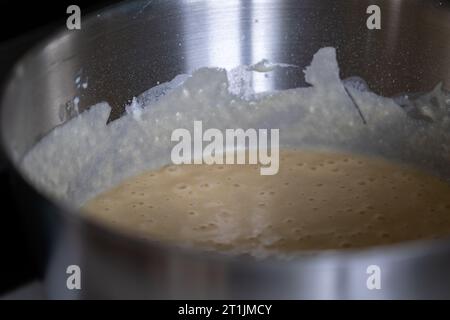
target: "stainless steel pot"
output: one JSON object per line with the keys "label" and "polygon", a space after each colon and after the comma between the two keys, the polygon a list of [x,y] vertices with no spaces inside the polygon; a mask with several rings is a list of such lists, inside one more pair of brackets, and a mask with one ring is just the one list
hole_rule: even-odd
{"label": "stainless steel pot", "polygon": [[[233,67],[237,65],[254,63],[264,58],[306,67],[319,47],[336,46],[343,77],[354,75],[362,76],[376,92],[387,96],[402,92],[428,91],[440,80],[450,88],[450,5],[448,1],[419,0],[375,1],[382,9],[382,30],[368,30],[366,26],[367,8],[374,1],[358,0],[288,0],[284,1],[270,0],[253,1],[147,0],[124,2],[83,18],[81,31],[62,30],[28,53],[14,69],[1,100],[1,131],[4,149],[16,173],[16,188],[29,229],[30,238],[49,297],[54,298],[421,298],[450,298],[450,241],[412,243],[358,251],[309,253],[288,262],[273,259],[258,261],[248,257],[227,257],[172,247],[165,244],[140,240],[110,230],[85,219],[76,212],[50,201],[24,180],[17,165],[20,158],[40,137],[64,121],[67,108],[75,96],[79,96],[81,109],[106,99],[113,107],[112,119],[119,117],[126,101],[150,87],[203,66]],[[259,89],[281,89],[305,85],[301,74],[278,71],[273,76],[258,82]],[[69,290],[66,285],[67,269],[71,265],[81,266],[82,290]],[[381,290],[369,290],[367,286],[367,267],[377,264],[381,271]],[[87,90],[79,90],[73,80],[80,75],[90,82]]]}

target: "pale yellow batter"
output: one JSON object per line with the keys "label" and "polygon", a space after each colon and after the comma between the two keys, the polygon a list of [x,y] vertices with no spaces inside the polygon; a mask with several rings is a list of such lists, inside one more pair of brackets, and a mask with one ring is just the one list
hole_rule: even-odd
{"label": "pale yellow batter", "polygon": [[144,237],[221,250],[254,253],[288,253],[302,250],[352,248],[378,245],[424,238],[435,238],[450,234],[450,186],[439,179],[406,166],[380,159],[347,154],[285,150],[280,153],[280,169],[278,175],[261,177],[258,165],[199,165],[169,166],[157,171],[146,172],[129,180],[88,202],[84,208],[88,214],[115,226],[134,232]]}

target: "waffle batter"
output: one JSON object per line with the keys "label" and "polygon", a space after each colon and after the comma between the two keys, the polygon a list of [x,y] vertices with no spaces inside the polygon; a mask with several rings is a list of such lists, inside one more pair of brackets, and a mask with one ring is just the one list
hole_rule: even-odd
{"label": "waffle batter", "polygon": [[273,253],[287,254],[303,250],[339,249],[365,247],[425,238],[436,238],[450,233],[450,186],[437,178],[406,166],[378,158],[329,152],[316,152],[292,150],[280,150],[280,172],[273,176],[261,176],[257,165],[196,165],[168,166],[156,171],[149,171],[130,179],[89,201],[84,208],[89,215],[115,226],[139,234],[144,237],[230,252],[248,253],[258,255]]}

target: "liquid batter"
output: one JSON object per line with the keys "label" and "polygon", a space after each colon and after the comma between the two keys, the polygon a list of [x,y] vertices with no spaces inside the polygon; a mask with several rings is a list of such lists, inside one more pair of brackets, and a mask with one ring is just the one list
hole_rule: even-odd
{"label": "liquid batter", "polygon": [[124,228],[145,237],[230,252],[250,253],[256,255],[275,253],[287,254],[303,250],[357,248],[425,238],[436,238],[450,233],[450,186],[437,178],[409,167],[377,158],[338,153],[282,150],[280,154],[280,169],[278,174],[273,176],[260,176],[258,165],[196,165],[168,166],[156,171],[148,171],[125,182],[88,202],[84,209],[88,214],[119,228]]}

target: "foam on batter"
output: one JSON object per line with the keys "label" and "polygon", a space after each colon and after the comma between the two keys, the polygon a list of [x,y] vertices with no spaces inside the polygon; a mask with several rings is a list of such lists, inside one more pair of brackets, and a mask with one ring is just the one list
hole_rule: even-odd
{"label": "foam on batter", "polygon": [[[340,80],[335,49],[323,48],[316,53],[310,66],[305,69],[305,79],[312,87],[300,88],[256,94],[252,92],[250,82],[252,70],[238,68],[229,72],[223,69],[202,68],[190,75],[181,75],[170,82],[151,89],[135,99],[127,109],[128,113],[120,118],[107,124],[111,109],[107,103],[100,103],[51,131],[22,158],[21,166],[27,177],[39,188],[54,198],[79,207],[96,195],[113,187],[125,179],[150,169],[156,169],[170,163],[171,133],[176,128],[189,128],[195,120],[201,120],[205,128],[215,128],[223,130],[229,128],[280,129],[280,143],[283,148],[328,148],[357,151],[361,153],[372,153],[425,166],[445,176],[448,172],[449,147],[449,119],[447,111],[433,122],[426,122],[412,118],[392,99],[381,97],[367,90],[362,90],[351,81],[344,82]],[[364,115],[367,123],[363,122],[358,110]]]}

